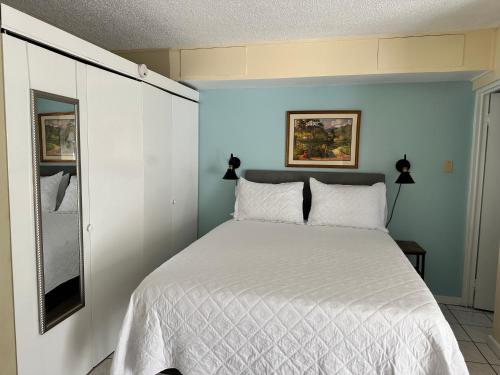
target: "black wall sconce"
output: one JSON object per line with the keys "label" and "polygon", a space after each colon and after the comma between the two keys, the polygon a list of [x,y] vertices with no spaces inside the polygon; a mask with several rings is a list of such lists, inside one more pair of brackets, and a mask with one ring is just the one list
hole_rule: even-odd
{"label": "black wall sconce", "polygon": [[406,158],[406,153],[403,159],[398,160],[395,166],[400,173],[400,174],[395,183],[399,185],[398,189],[392,208],[390,216],[386,224],[387,228],[392,219],[396,204],[400,193],[401,187],[404,184],[414,184],[415,182],[410,174],[409,170],[411,166],[410,162]]}
{"label": "black wall sconce", "polygon": [[241,163],[240,159],[236,157],[231,153],[231,156],[228,162],[228,168],[224,176],[223,177],[224,180],[238,180],[238,177],[235,170],[240,167]]}

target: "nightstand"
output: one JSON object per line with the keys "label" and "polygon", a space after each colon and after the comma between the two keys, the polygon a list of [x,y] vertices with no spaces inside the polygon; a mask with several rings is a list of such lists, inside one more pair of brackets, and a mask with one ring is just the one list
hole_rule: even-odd
{"label": "nightstand", "polygon": [[397,245],[399,246],[405,255],[414,255],[416,258],[416,264],[415,268],[417,272],[424,280],[425,262],[426,251],[415,242],[413,241],[406,241],[396,240]]}

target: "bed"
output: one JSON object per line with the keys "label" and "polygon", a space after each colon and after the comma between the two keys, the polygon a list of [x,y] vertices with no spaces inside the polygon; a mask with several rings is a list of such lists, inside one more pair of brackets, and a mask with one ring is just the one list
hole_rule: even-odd
{"label": "bed", "polygon": [[45,289],[45,293],[49,293],[57,287],[68,281],[78,277],[80,274],[80,252],[78,230],[79,226],[78,213],[73,212],[65,213],[54,211],[49,212],[42,212],[43,224],[44,273]]}
{"label": "bed", "polygon": [[[112,375],[154,375],[166,369],[178,369],[183,375],[204,374],[468,374],[467,369],[452,331],[428,288],[389,235],[385,231],[350,228],[229,220],[213,230],[165,263],[147,277],[132,295],[113,360]],[[299,177],[281,176],[280,180]],[[259,179],[267,181],[260,173]]]}

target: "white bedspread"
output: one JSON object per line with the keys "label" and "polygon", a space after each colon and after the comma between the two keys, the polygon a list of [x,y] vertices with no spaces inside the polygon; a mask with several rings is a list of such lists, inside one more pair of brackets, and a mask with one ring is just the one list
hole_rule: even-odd
{"label": "white bedspread", "polygon": [[167,368],[178,368],[184,375],[235,374],[363,374],[421,374],[452,375],[469,374],[452,331],[427,287],[391,238],[381,231],[256,222],[241,222],[229,221],[220,226],[165,263],[146,278],[132,296],[113,362],[112,375],[153,375]]}
{"label": "white bedspread", "polygon": [[79,228],[78,213],[42,212],[43,250],[44,277],[45,283],[45,294],[51,291],[56,287],[80,274],[80,249],[78,236]]}

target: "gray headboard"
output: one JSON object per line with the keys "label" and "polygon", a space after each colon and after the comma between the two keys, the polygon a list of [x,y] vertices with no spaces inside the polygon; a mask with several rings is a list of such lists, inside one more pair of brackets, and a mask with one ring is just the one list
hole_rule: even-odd
{"label": "gray headboard", "polygon": [[49,163],[45,163],[41,165],[40,166],[40,176],[50,176],[59,172],[62,171],[66,174],[67,173],[74,175],[76,174],[76,165],[68,163],[69,164],[60,164],[54,165]]}
{"label": "gray headboard", "polygon": [[245,173],[245,179],[253,182],[266,183],[300,182],[304,182],[304,198],[303,205],[304,219],[307,220],[311,206],[311,193],[309,185],[309,178],[312,177],[324,183],[329,184],[360,185],[372,185],[378,182],[385,182],[385,175],[381,173],[368,173],[346,172],[320,172],[298,171],[292,171],[286,170],[282,171],[260,170],[247,170]]}

